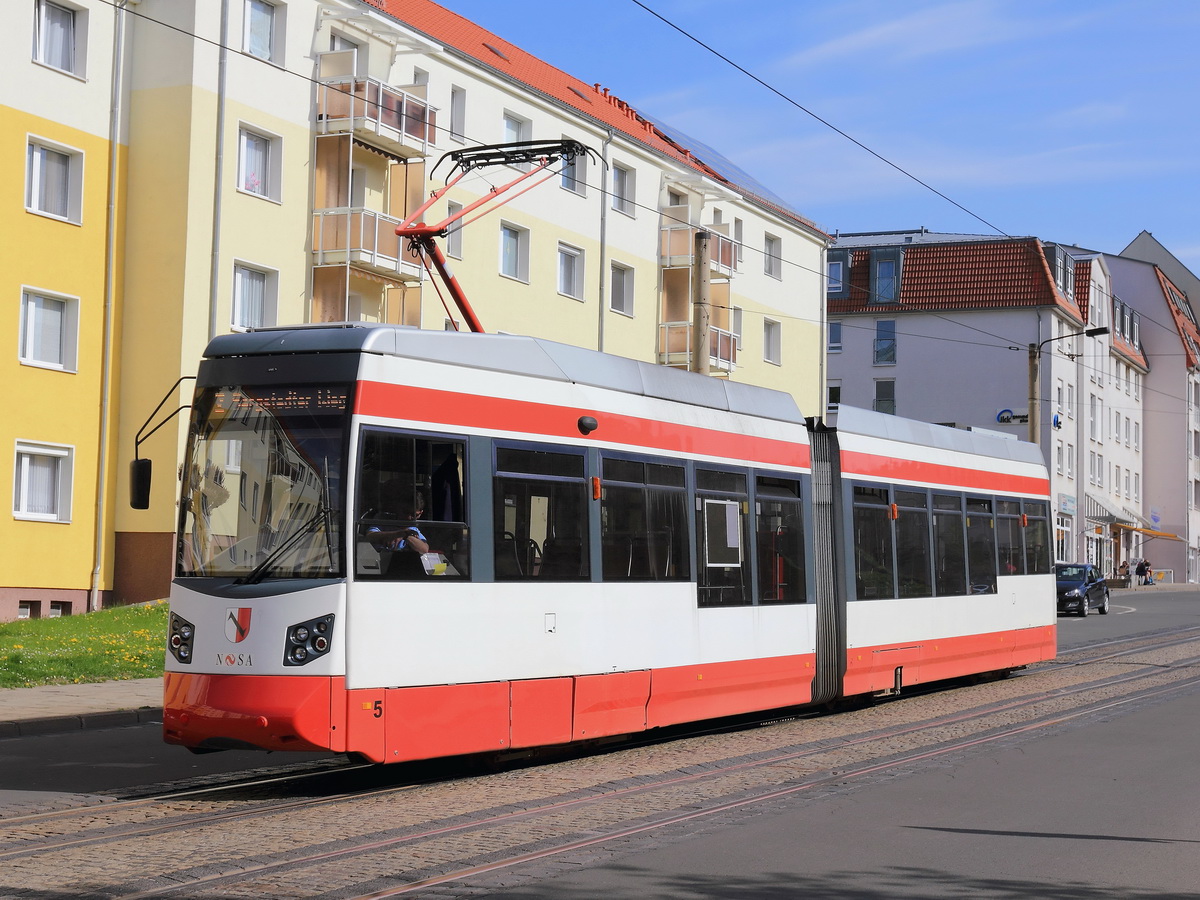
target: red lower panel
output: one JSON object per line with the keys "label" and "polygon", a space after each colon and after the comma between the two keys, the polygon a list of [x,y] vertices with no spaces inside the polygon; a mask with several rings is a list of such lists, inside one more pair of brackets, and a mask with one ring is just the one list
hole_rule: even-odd
{"label": "red lower panel", "polygon": [[164,681],[163,729],[165,742],[192,747],[223,747],[248,746],[268,750],[327,750],[331,743],[331,679],[327,677],[231,675],[167,672]]}
{"label": "red lower panel", "polygon": [[511,747],[531,747],[567,743],[572,740],[572,719],[573,679],[569,677],[511,682]]}
{"label": "red lower panel", "polygon": [[759,710],[802,704],[811,701],[811,683],[814,673],[811,655],[737,661],[653,670],[651,699],[647,709],[647,727],[656,727]]}
{"label": "red lower panel", "polygon": [[847,653],[847,668],[843,684],[844,696],[872,693],[893,687],[895,683],[895,668],[902,668],[902,686],[948,679],[966,675],[1012,668],[1052,658],[1056,655],[1056,626],[1050,625],[1016,631],[929,640],[920,644],[906,644],[899,647],[870,647],[850,649]]}
{"label": "red lower panel", "polygon": [[646,710],[650,695],[651,672],[641,671],[576,677],[575,685],[573,738],[577,740],[640,732],[646,728]]}
{"label": "red lower panel", "polygon": [[507,749],[510,738],[509,718],[510,682],[452,685],[390,689],[386,691],[385,722],[387,761],[411,760]]}

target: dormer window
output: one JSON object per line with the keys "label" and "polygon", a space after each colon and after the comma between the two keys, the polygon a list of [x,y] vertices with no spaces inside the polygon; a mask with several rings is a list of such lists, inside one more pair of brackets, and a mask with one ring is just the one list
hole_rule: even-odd
{"label": "dormer window", "polygon": [[883,248],[870,251],[870,273],[869,302],[874,304],[885,303],[895,303],[899,302],[902,252],[899,248]]}
{"label": "dormer window", "polygon": [[828,250],[827,255],[827,296],[831,298],[846,298],[849,293],[849,271],[850,263],[848,250]]}

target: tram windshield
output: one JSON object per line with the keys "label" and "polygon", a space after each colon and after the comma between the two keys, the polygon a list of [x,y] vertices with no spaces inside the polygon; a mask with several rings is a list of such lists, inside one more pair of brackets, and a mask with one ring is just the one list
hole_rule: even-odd
{"label": "tram windshield", "polygon": [[228,386],[199,389],[193,405],[188,447],[182,472],[177,569],[178,576],[232,576],[249,583],[267,577],[333,577],[345,574],[341,521],[350,388],[344,385],[294,385],[290,386]]}

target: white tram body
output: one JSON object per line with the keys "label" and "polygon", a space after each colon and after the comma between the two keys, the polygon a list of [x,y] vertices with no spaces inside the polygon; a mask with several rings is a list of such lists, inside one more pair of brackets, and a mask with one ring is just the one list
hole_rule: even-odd
{"label": "white tram body", "polygon": [[184,478],[164,699],[164,738],[191,748],[330,749],[385,762],[566,743],[750,711],[796,706],[974,673],[1007,670],[1054,656],[1056,611],[1049,559],[1048,477],[1032,445],[858,411],[843,410],[836,430],[803,419],[790,396],[525,337],[430,332],[389,326],[328,326],[257,331],[213,340],[199,373]]}

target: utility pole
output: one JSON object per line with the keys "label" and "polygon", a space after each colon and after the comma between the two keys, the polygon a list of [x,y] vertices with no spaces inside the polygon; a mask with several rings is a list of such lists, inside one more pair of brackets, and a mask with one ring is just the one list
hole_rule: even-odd
{"label": "utility pole", "polygon": [[711,263],[710,232],[698,229],[694,241],[693,268],[693,299],[692,332],[690,370],[705,375],[709,374],[710,358],[709,337],[710,333],[711,303],[710,281]]}

